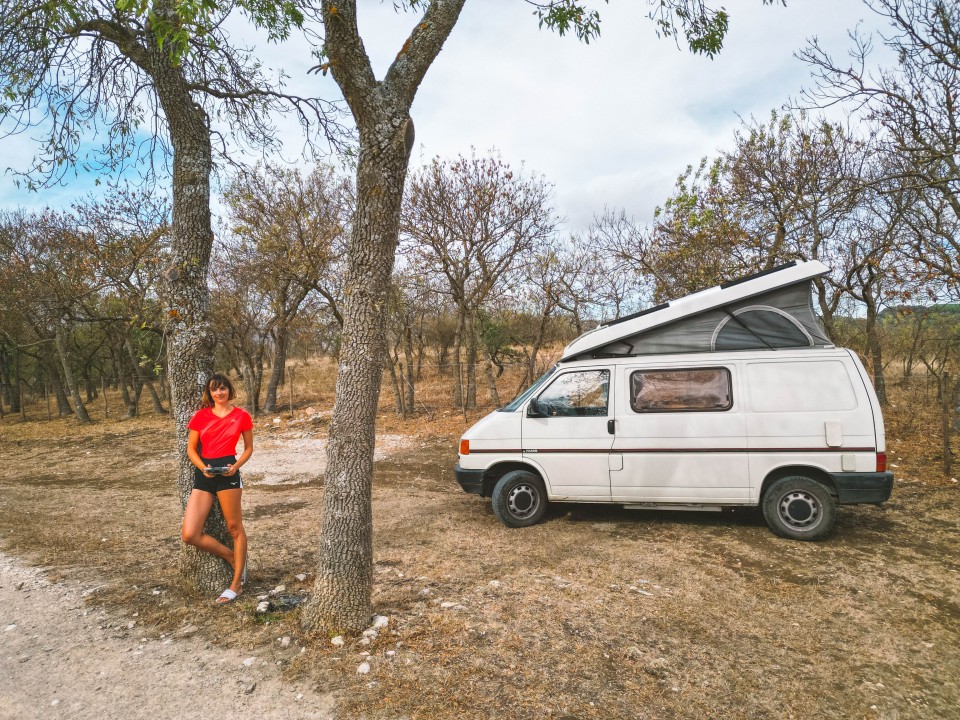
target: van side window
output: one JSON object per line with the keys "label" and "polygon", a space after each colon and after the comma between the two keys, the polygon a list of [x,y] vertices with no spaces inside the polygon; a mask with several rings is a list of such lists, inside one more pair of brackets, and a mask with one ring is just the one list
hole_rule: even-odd
{"label": "van side window", "polygon": [[591,370],[593,371],[571,372],[560,375],[537,399],[539,406],[547,416],[566,416],[570,417],[601,416],[607,415],[610,374],[608,370]]}
{"label": "van side window", "polygon": [[635,370],[630,377],[630,396],[631,408],[638,413],[689,411],[723,411],[732,408],[732,384],[730,371],[726,368],[698,368],[675,370]]}

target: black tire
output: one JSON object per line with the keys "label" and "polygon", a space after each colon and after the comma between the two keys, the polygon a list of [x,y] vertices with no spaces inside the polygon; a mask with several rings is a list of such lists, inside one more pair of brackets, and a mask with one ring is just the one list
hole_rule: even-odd
{"label": "black tire", "polygon": [[776,535],[786,538],[807,541],[818,540],[828,535],[834,527],[836,516],[836,500],[825,485],[808,477],[798,475],[785,477],[774,482],[767,490],[762,501],[764,516],[770,528]]}
{"label": "black tire", "polygon": [[525,527],[538,523],[545,515],[548,503],[547,495],[543,481],[534,473],[522,470],[514,470],[504,475],[495,485],[492,495],[492,507],[495,515],[505,526],[514,528]]}

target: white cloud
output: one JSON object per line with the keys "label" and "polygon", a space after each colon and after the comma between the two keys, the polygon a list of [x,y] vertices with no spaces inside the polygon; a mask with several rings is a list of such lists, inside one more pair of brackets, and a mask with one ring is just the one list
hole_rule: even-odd
{"label": "white cloud", "polygon": [[[581,229],[603,205],[622,206],[639,219],[649,219],[655,206],[663,202],[684,167],[729,145],[739,116],[764,118],[798,92],[807,79],[807,69],[792,56],[813,35],[841,54],[847,46],[846,32],[868,13],[859,0],[808,0],[783,6],[763,6],[759,0],[738,3],[731,11],[730,34],[718,59],[697,58],[668,40],[657,39],[644,2],[617,0],[602,7],[602,36],[588,46],[538,27],[529,5],[521,0],[468,0],[459,23],[419,90],[412,112],[419,141],[412,161],[497,147],[505,161],[545,175],[556,186],[557,209],[568,218],[570,229]],[[382,77],[418,17],[409,13],[395,13],[391,2],[360,2],[360,28],[378,76]],[[331,79],[305,73],[315,63],[303,41],[282,48],[258,44],[258,54],[267,66],[281,65],[292,77],[290,86],[302,93],[336,93]],[[281,119],[278,132],[287,139],[286,158],[294,158],[303,144],[298,125]],[[8,139],[0,142],[4,164],[23,166],[23,147]],[[0,181],[0,204],[22,203],[4,176]]]}

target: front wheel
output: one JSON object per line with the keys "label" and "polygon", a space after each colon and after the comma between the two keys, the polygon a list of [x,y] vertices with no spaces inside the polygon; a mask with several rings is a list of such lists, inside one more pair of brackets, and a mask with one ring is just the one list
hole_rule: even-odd
{"label": "front wheel", "polygon": [[522,470],[514,470],[506,474],[496,483],[492,495],[492,506],[495,516],[506,526],[515,528],[529,526],[537,523],[544,517],[548,503],[544,482],[536,474]]}
{"label": "front wheel", "polygon": [[821,483],[804,476],[788,476],[775,481],[767,490],[763,499],[763,513],[770,528],[775,534],[786,538],[809,541],[825,537],[833,528],[836,516],[836,502],[828,488]]}

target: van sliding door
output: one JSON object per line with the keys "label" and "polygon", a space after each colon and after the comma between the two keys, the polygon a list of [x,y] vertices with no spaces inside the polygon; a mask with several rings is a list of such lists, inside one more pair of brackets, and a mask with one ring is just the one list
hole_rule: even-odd
{"label": "van sliding door", "polygon": [[699,503],[741,503],[749,501],[749,482],[744,415],[737,399],[738,383],[736,363],[722,366],[660,367],[633,366],[620,368],[619,389],[616,399],[616,432],[612,452],[612,467],[616,467],[618,454],[622,456],[622,470],[611,470],[611,499],[616,502]]}

